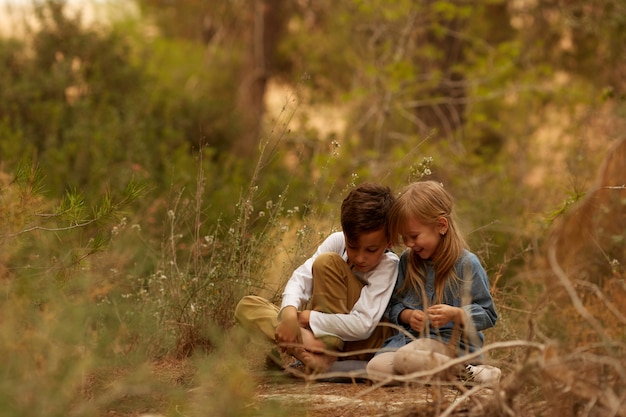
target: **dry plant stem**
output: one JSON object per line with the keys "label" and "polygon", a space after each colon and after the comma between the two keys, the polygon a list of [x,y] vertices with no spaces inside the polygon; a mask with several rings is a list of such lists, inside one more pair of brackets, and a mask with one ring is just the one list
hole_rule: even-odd
{"label": "dry plant stem", "polygon": [[[583,399],[587,400],[590,405],[598,404],[600,406],[611,411],[612,415],[626,416],[626,408],[621,405],[624,403],[624,398],[619,398],[614,389],[610,386],[599,386],[581,377],[577,371],[573,371],[570,366],[564,365],[565,361],[560,357],[542,364],[543,373],[561,384],[574,394]],[[583,363],[597,363],[610,366],[615,369],[623,381],[626,381],[626,374],[624,368],[618,359],[588,354],[579,354],[571,355],[574,359],[579,359]]]}
{"label": "dry plant stem", "polygon": [[445,410],[438,416],[441,417],[446,417],[452,414],[457,407],[463,404],[463,402],[482,390],[489,389],[488,387],[482,386],[475,386],[468,390],[464,394],[459,397]]}
{"label": "dry plant stem", "polygon": [[[542,352],[546,349],[545,345],[539,343],[522,340],[512,340],[514,341],[499,342],[493,343],[485,346],[480,350],[464,356],[453,359],[435,368],[425,371],[416,372],[404,375],[392,375],[374,384],[369,388],[363,392],[357,395],[357,397],[368,393],[378,388],[393,382],[413,382],[418,379],[430,378],[435,375],[452,367],[462,364],[483,354],[492,350],[520,347],[526,347],[538,350]],[[304,376],[306,380],[312,380],[325,379],[331,377],[336,377],[345,376],[349,377],[354,376],[348,373],[331,372],[333,373],[321,373]],[[347,352],[341,352],[324,350],[323,353],[330,356],[345,357],[363,353],[371,353],[371,350],[363,350]]]}
{"label": "dry plant stem", "polygon": [[8,234],[0,236],[0,238],[16,237],[33,231],[46,231],[55,232],[66,231],[87,226],[94,223],[100,219],[93,219],[79,224],[74,224],[70,226],[55,228],[50,228],[39,226],[35,226],[22,230],[18,232]]}
{"label": "dry plant stem", "polygon": [[[277,133],[277,137],[273,144],[273,148],[268,152],[268,147],[275,132],[275,126],[272,130],[269,138],[261,142],[260,149],[260,153],[251,178],[245,199],[242,195],[240,199],[241,203],[240,214],[241,224],[239,231],[242,238],[247,234],[250,217],[253,207],[253,199],[257,189],[257,184],[259,180],[260,174],[270,156],[276,152],[276,148],[281,139],[288,131],[288,124],[293,117],[300,103],[298,96],[294,94],[295,107],[289,112],[286,111],[287,104],[282,108],[281,113],[276,121],[276,126],[283,115],[288,114],[285,116],[286,120],[282,126],[282,130]],[[240,263],[240,276],[245,276],[247,267],[245,257],[242,256]],[[288,103],[291,95],[287,99]]]}
{"label": "dry plant stem", "polygon": [[548,254],[548,258],[550,266],[557,277],[567,292],[574,307],[578,312],[581,317],[585,319],[602,339],[606,343],[610,343],[601,325],[595,317],[591,314],[588,311],[584,306],[572,284],[564,271],[560,266],[556,257],[556,248],[554,244],[549,246]]}
{"label": "dry plant stem", "polygon": [[545,375],[562,385],[565,389],[581,399],[587,400],[592,407],[597,404],[604,409],[610,411],[610,416],[626,416],[626,407],[622,407],[623,399],[619,398],[615,392],[609,387],[602,387],[596,386],[580,377],[576,372],[566,368],[561,360],[556,360],[543,364],[541,369]]}
{"label": "dry plant stem", "polygon": [[626,317],[621,313],[617,307],[606,298],[601,290],[596,284],[592,283],[582,280],[576,280],[576,284],[582,286],[592,289],[596,296],[604,303],[606,307],[621,323],[626,324]]}
{"label": "dry plant stem", "polygon": [[200,272],[201,260],[201,253],[199,243],[201,239],[200,232],[202,222],[201,218],[203,198],[205,186],[205,177],[203,163],[203,153],[201,148],[198,153],[199,157],[196,179],[195,207],[194,232],[194,251],[191,253],[194,273],[197,274]]}
{"label": "dry plant stem", "polygon": [[175,269],[177,273],[181,273],[180,272],[177,259],[176,240],[176,214],[178,210],[178,206],[183,195],[184,189],[182,189],[178,194],[173,208],[170,212],[169,224],[170,228],[169,233],[169,241],[172,260],[171,264]]}

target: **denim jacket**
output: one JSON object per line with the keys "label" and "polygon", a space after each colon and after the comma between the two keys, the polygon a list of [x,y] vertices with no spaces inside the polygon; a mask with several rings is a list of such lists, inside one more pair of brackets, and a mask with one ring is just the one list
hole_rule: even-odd
{"label": "denim jacket", "polygon": [[[497,319],[497,315],[491,294],[488,278],[485,271],[476,255],[465,249],[453,268],[459,278],[458,285],[456,289],[449,286],[445,287],[443,303],[462,308],[474,326],[466,326],[456,348],[459,355],[479,349],[484,344],[484,336],[481,331],[494,326]],[[401,255],[397,279],[392,297],[388,306],[387,312],[390,322],[403,328],[415,338],[422,337],[428,337],[449,343],[453,335],[454,323],[450,322],[440,328],[436,329],[429,326],[427,331],[421,335],[407,324],[400,322],[399,315],[405,309],[415,309],[424,310],[424,304],[419,296],[411,289],[402,293],[398,292],[404,282],[407,270],[409,249]],[[435,304],[435,289],[434,285],[435,273],[431,262],[427,260],[427,273],[425,291],[428,301],[427,306]],[[382,350],[387,351],[394,350],[411,342],[413,338],[400,332],[385,341]]]}

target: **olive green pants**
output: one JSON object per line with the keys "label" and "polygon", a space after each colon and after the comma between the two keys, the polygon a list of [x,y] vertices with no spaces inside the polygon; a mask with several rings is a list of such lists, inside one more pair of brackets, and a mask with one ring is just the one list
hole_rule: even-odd
{"label": "olive green pants", "polygon": [[[315,260],[312,267],[313,279],[313,293],[307,309],[326,313],[349,314],[359,297],[364,284],[355,276],[346,262],[337,253],[325,253],[319,255]],[[240,325],[252,333],[258,335],[271,342],[275,342],[275,332],[278,322],[279,307],[265,299],[257,296],[246,296],[238,304],[235,311],[235,318]],[[355,352],[352,356],[339,358],[344,359],[370,360],[376,350],[381,347],[384,340],[392,334],[391,328],[386,326],[378,326],[368,338],[363,340],[346,342],[334,336],[325,336],[321,338],[329,349],[338,351]],[[361,350],[370,350],[370,352],[356,352]]]}

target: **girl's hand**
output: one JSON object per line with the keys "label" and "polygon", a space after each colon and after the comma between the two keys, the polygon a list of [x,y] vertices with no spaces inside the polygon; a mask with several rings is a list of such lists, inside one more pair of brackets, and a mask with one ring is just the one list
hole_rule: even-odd
{"label": "girl's hand", "polygon": [[408,324],[414,330],[419,332],[423,332],[425,327],[426,321],[426,314],[421,310],[416,310],[406,309],[401,312],[400,319],[404,322]]}
{"label": "girl's hand", "polygon": [[452,306],[445,304],[438,304],[431,306],[428,310],[428,318],[433,328],[439,328],[443,326],[452,321],[459,324],[464,325],[464,318],[465,316],[463,310],[460,308]]}

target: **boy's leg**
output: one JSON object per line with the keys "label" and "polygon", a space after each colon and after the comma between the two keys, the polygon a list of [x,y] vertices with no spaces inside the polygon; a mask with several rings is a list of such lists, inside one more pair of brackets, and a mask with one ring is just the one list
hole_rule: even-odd
{"label": "boy's leg", "polygon": [[[348,265],[341,256],[335,253],[323,253],[318,256],[314,262],[312,267],[313,281],[313,292],[311,300],[311,310],[327,313],[336,314],[348,314],[360,296],[361,290],[364,285],[354,274]],[[341,339],[331,336],[327,336],[322,338],[330,350],[344,350],[344,343]]]}
{"label": "boy's leg", "polygon": [[[333,253],[326,253],[318,256],[313,265],[313,293],[311,309],[327,313],[348,314],[360,297],[361,291],[365,284],[358,279],[340,255]],[[333,347],[332,343],[335,342],[334,349],[348,352],[368,350],[372,352],[360,353],[341,359],[369,360],[382,345],[385,340],[393,334],[393,330],[387,326],[378,326],[369,338],[359,341],[341,342],[339,338],[329,337],[324,338],[329,348]]]}
{"label": "boy's leg", "polygon": [[[237,305],[235,311],[235,317],[238,323],[245,329],[254,335],[275,344],[275,331],[278,324],[278,319],[279,307],[271,303],[267,300],[261,297],[255,296],[245,296]],[[303,341],[303,347],[291,347],[287,352],[304,363],[313,371],[323,371],[330,365],[329,360],[326,355],[312,353],[321,351],[326,347],[323,341],[316,339],[309,329],[301,329]],[[271,358],[275,363],[279,363],[280,358]]]}
{"label": "boy's leg", "polygon": [[235,311],[235,317],[238,323],[245,329],[256,335],[264,336],[265,339],[273,343],[275,342],[275,331],[278,324],[278,319],[279,307],[271,303],[267,300],[261,297],[255,296],[244,296],[237,305]]}
{"label": "boy's leg", "polygon": [[388,326],[384,326],[378,325],[368,339],[345,342],[344,349],[345,352],[355,352],[355,354],[351,356],[343,358],[343,360],[360,360],[369,361],[382,346],[384,341],[395,333],[392,328]]}
{"label": "boy's leg", "polygon": [[306,329],[302,329],[303,348],[295,348],[291,350],[292,355],[299,359],[312,373],[325,372],[337,359],[338,357],[325,354],[323,350],[337,350],[333,346],[329,346],[323,338],[316,338],[310,330]]}
{"label": "boy's leg", "polygon": [[349,313],[352,308],[360,296],[361,290],[364,285],[354,274],[348,265],[341,256],[335,253],[323,253],[318,256],[314,262],[312,267],[313,283],[313,292],[311,302],[312,306],[312,310],[328,313],[335,313],[344,314]]}

